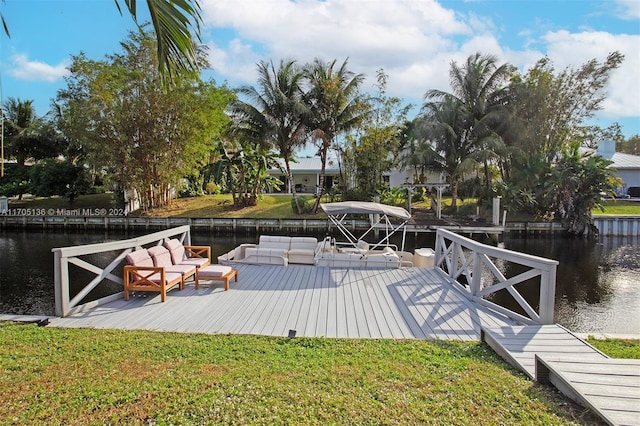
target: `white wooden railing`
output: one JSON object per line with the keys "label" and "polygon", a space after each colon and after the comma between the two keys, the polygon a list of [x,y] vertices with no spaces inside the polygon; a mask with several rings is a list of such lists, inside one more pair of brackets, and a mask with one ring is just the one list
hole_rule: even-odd
{"label": "white wooden railing", "polygon": [[[467,298],[479,304],[490,308],[518,321],[529,324],[553,324],[557,261],[485,245],[446,230],[438,229],[436,234],[435,255],[435,266],[444,272],[451,284],[463,292]],[[516,285],[533,279],[539,281],[539,308],[538,313],[516,289]],[[527,316],[515,312],[486,299],[490,295],[503,289],[509,292]],[[497,263],[504,269],[505,262],[521,265],[530,269],[517,275],[507,278],[496,264]]]}
{"label": "white wooden railing", "polygon": [[[123,286],[123,277],[114,274],[114,270],[118,268],[122,265],[127,254],[139,248],[162,244],[166,239],[176,238],[186,245],[191,245],[190,226],[182,226],[130,239],[111,242],[59,248],[53,248],[54,258],[55,314],[62,317],[124,297],[122,291],[81,305],[79,304],[93,289],[106,280]],[[95,274],[94,278],[81,289],[74,297],[70,299],[69,282],[69,263]],[[82,256],[107,252],[118,252],[114,259],[104,268],[100,267],[80,258]]]}

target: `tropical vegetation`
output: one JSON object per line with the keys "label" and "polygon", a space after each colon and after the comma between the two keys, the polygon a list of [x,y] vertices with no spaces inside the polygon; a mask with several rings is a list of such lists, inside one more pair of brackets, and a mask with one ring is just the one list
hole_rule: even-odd
{"label": "tropical vegetation", "polygon": [[[201,168],[209,163],[209,156],[229,119],[222,112],[234,95],[229,88],[216,86],[213,81],[202,81],[197,74],[184,74],[174,78],[171,90],[162,87],[155,52],[155,41],[148,32],[132,33],[122,45],[125,53],[112,55],[102,61],[89,60],[82,54],[72,57],[70,75],[66,77],[67,88],[59,91],[57,98],[56,122],[70,146],[83,158],[83,163],[91,165],[93,173],[113,180],[113,185],[120,190],[136,189],[143,209],[147,209],[166,205],[171,197],[172,188],[177,188],[184,177],[198,175]],[[199,53],[199,62],[206,63],[203,49]]]}
{"label": "tropical vegetation", "polygon": [[[298,214],[302,213],[298,200],[290,165],[296,149],[303,145],[306,140],[307,132],[304,120],[307,114],[307,108],[302,99],[303,92],[301,87],[302,73],[295,61],[281,61],[277,70],[273,63],[262,62],[258,63],[259,89],[252,87],[243,87],[238,92],[246,97],[247,101],[238,100],[231,103],[229,109],[233,124],[231,131],[242,141],[267,151],[272,149],[279,153],[279,157],[283,160],[285,172],[287,179],[287,187],[291,191]],[[252,205],[256,201],[254,197]]]}
{"label": "tropical vegetation", "polygon": [[[449,184],[450,210],[456,213],[460,199],[476,199],[479,207],[488,206],[494,197],[501,197],[504,208],[548,220],[562,220],[575,235],[591,236],[592,210],[602,205],[604,195],[614,195],[620,184],[608,162],[582,149],[595,147],[602,138],[614,138],[619,148],[634,152],[636,139],[625,141],[616,125],[603,129],[586,125],[605,99],[602,90],[611,74],[625,58],[618,52],[611,53],[602,64],[594,59],[575,69],[570,67],[558,72],[546,57],[524,73],[490,55],[475,53],[462,63],[450,63],[450,91],[427,89],[421,111],[413,120],[407,117],[411,106],[385,94],[389,77],[382,69],[377,72],[376,94],[370,95],[363,91],[364,75],[350,71],[347,61],[317,59],[304,65],[292,59],[257,63],[258,85],[235,89],[202,80],[185,58],[174,63],[182,72],[167,73],[159,53],[161,35],[154,20],[155,35],[142,26],[122,43],[123,52],[113,54],[100,61],[88,60],[83,53],[73,55],[66,87],[58,93],[54,109],[42,119],[36,116],[29,101],[13,100],[2,108],[6,110],[8,155],[18,163],[0,182],[3,195],[19,195],[25,193],[63,195],[71,199],[85,192],[134,190],[144,211],[166,206],[177,196],[198,196],[207,193],[230,193],[236,209],[257,205],[265,192],[282,189],[293,194],[292,208],[300,215],[307,209],[315,213],[322,195],[335,199],[385,199],[400,204],[407,201],[407,190],[389,188],[381,176],[392,169],[412,170],[414,184],[425,183],[432,174],[444,176]],[[314,199],[299,199],[290,166],[300,148],[313,145],[322,163]],[[193,66],[207,66],[206,48],[191,41]],[[197,2],[184,1],[173,19],[188,15],[199,21]],[[341,175],[328,186],[325,174],[330,155],[337,159]],[[435,206],[435,195],[425,190],[412,195],[413,202],[426,198]],[[135,19],[135,2],[125,1],[128,8]],[[268,173],[280,168],[283,182]],[[27,169],[50,175],[43,178],[32,176]],[[168,56],[180,55],[172,47]],[[44,164],[28,168],[26,162]]]}
{"label": "tropical vegetation", "polygon": [[586,128],[584,124],[600,107],[605,97],[600,92],[612,71],[618,67],[624,58],[615,51],[602,64],[593,59],[576,70],[567,69],[557,74],[548,58],[544,58],[522,76],[507,64],[499,64],[494,56],[477,54],[470,56],[462,67],[452,62],[450,76],[452,93],[435,90],[428,91],[420,120],[427,125],[428,142],[441,157],[429,157],[448,177],[455,206],[459,187],[463,181],[474,182],[474,195],[487,204],[494,196],[502,197],[504,206],[509,210],[521,211],[550,219],[558,218],[568,223],[571,233],[586,236],[591,232],[591,209],[601,203],[603,194],[613,195],[620,184],[608,162],[589,154],[580,154],[578,150],[586,134],[595,130]]}
{"label": "tropical vegetation", "polygon": [[[325,174],[329,151],[338,136],[356,128],[369,113],[362,101],[360,87],[364,79],[364,75],[356,74],[348,69],[346,59],[338,68],[336,59],[326,63],[317,57],[313,63],[306,65],[304,72],[309,82],[310,89],[305,93],[305,100],[310,109],[308,124],[313,140],[317,143],[318,151],[321,161],[318,195],[325,191]],[[318,196],[313,207],[313,213],[317,212],[320,198]]]}

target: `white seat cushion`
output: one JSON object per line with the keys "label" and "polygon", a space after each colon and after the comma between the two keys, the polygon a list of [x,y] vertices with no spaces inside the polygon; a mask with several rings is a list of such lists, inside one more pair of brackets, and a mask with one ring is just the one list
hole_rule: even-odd
{"label": "white seat cushion", "polygon": [[226,275],[232,271],[232,268],[228,266],[218,265],[210,265],[199,270],[197,273],[199,278],[210,277],[220,277]]}

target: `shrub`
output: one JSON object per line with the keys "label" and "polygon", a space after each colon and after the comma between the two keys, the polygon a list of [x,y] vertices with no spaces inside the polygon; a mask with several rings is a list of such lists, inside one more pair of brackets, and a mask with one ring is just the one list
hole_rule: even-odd
{"label": "shrub", "polygon": [[[313,198],[305,195],[301,195],[297,197],[298,199],[298,203],[300,207],[303,214],[312,212],[314,202]],[[291,202],[291,207],[293,211],[297,213],[297,210],[295,201],[292,197]]]}
{"label": "shrub", "polygon": [[178,198],[194,197],[203,196],[203,191],[200,185],[197,181],[187,178],[185,178],[180,181],[178,192]]}
{"label": "shrub", "polygon": [[405,189],[395,187],[383,190],[380,194],[380,202],[385,204],[402,207],[406,205],[407,197],[407,190]]}
{"label": "shrub", "polygon": [[0,195],[5,196],[19,196],[29,191],[29,174],[30,166],[25,166],[14,164],[5,164],[5,173],[4,177],[0,177]]}
{"label": "shrub", "polygon": [[221,193],[221,186],[218,184],[214,182],[208,182],[205,187],[205,189],[206,193],[210,195],[219,194]]}
{"label": "shrub", "polygon": [[365,193],[364,192],[357,189],[350,189],[343,192],[343,201],[371,201],[370,197]]}
{"label": "shrub", "polygon": [[0,185],[0,196],[8,196],[6,197],[18,196],[28,192],[29,187],[29,183],[26,181],[12,181],[14,182],[9,182],[5,184]]}
{"label": "shrub", "polygon": [[91,189],[91,184],[86,171],[83,166],[76,165],[68,161],[60,161],[53,159],[47,159],[31,167],[30,174],[30,192],[37,196],[42,196],[46,197],[56,195],[64,196],[72,202],[79,195],[85,194]]}

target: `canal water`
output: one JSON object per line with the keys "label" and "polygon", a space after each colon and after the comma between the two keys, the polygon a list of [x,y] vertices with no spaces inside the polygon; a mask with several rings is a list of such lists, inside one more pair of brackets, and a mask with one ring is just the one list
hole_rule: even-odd
{"label": "canal water", "polygon": [[[640,335],[640,241],[636,238],[602,237],[596,241],[555,237],[517,238],[505,237],[503,241],[507,249],[558,260],[555,311],[555,321],[571,330],[581,333],[607,333]],[[0,231],[0,313],[13,314],[54,315],[53,260],[52,248],[118,240],[142,234],[49,232],[35,231]],[[242,243],[256,242],[257,237],[252,235],[223,236],[200,232],[192,232],[193,245],[211,245],[213,259]],[[406,250],[411,251],[418,247],[434,247],[434,234],[408,235]],[[93,276],[76,271],[73,277],[86,284]],[[538,287],[529,289],[524,285],[521,290],[525,297],[535,297]],[[111,292],[120,291],[115,287],[98,289],[91,297],[101,297],[100,291]],[[112,254],[107,254],[104,259],[92,259],[99,265],[103,266],[110,261]],[[510,307],[510,301],[505,294],[497,296],[497,301]]]}

